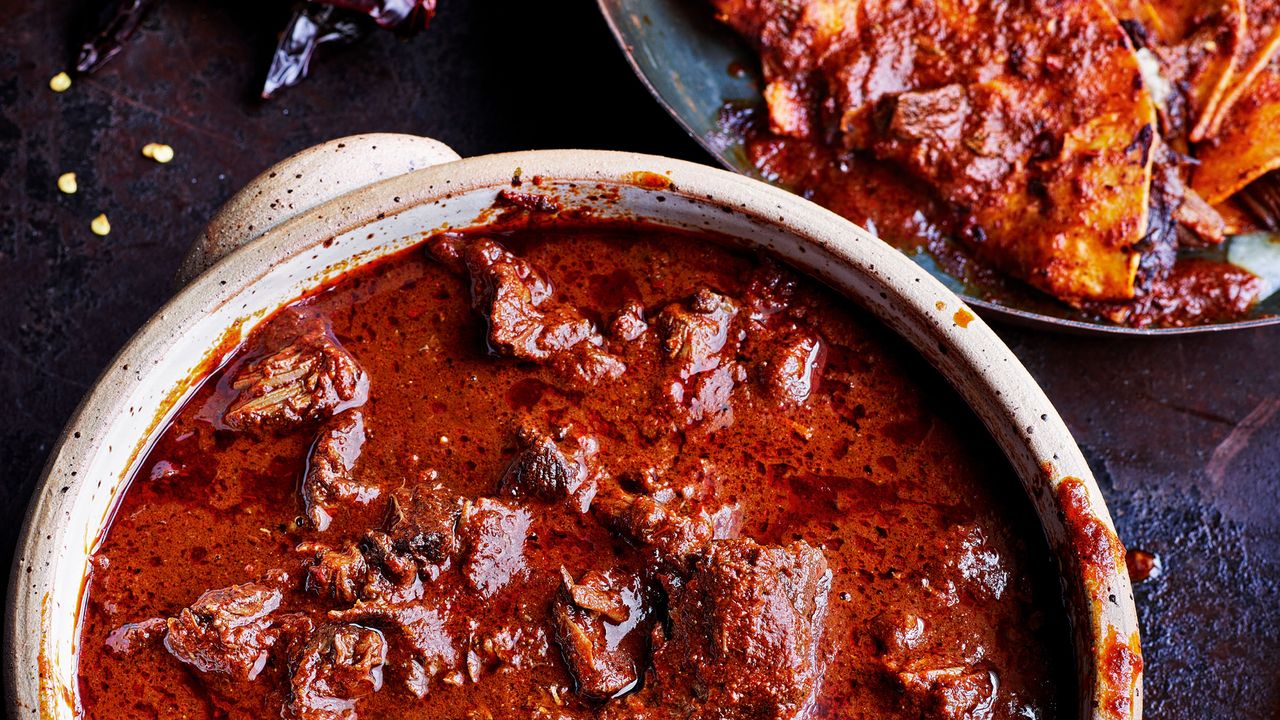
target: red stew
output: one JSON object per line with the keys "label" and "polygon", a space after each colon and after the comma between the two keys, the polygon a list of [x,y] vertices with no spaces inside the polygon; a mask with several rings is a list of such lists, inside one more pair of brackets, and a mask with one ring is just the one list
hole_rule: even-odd
{"label": "red stew", "polygon": [[715,238],[643,226],[550,224],[502,232],[450,234],[351,273],[272,318],[206,380],[157,439],[93,559],[79,660],[80,697],[86,717],[405,718],[1053,718],[1073,715],[1074,684],[1066,627],[1047,549],[1012,472],[971,414],[907,348],[842,297],[764,258],[730,250]]}

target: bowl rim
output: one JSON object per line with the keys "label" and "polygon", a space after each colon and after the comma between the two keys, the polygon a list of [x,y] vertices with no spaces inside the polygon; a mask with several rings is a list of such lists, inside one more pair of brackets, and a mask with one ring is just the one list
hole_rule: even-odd
{"label": "bowl rim", "polygon": [[[665,193],[705,208],[710,213],[735,213],[794,240],[794,248],[767,247],[864,307],[927,358],[980,417],[1013,466],[1037,512],[1059,565],[1075,639],[1081,718],[1141,718],[1141,669],[1137,615],[1120,545],[1102,495],[1075,441],[1039,386],[999,337],[952,292],[901,253],[834,213],[783,190],[725,170],[659,156],[596,150],[538,150],[481,156],[449,162],[373,183],[299,214],[224,257],[163,305],[124,347],[92,387],[55,444],[29,506],[12,567],[4,637],[6,702],[11,717],[69,717],[75,715],[74,673],[68,684],[60,679],[48,653],[57,652],[46,632],[52,622],[71,622],[78,642],[80,615],[49,618],[46,604],[53,591],[65,533],[69,532],[70,505],[90,481],[75,471],[104,449],[93,442],[110,420],[132,416],[131,399],[148,383],[147,361],[170,348],[202,316],[243,296],[278,263],[304,254],[335,236],[419,206],[511,186],[513,174],[543,177],[542,185],[522,189],[549,192],[577,182]],[[1072,549],[1073,538],[1100,527],[1121,551],[1098,558]],[[1057,495],[1065,484],[1080,488],[1083,514],[1065,513]],[[1118,676],[1108,649],[1127,648],[1138,664]],[[173,394],[139,438],[140,448],[181,397]],[[209,358],[220,352],[218,338],[209,338]],[[372,259],[353,256],[348,270]],[[120,469],[127,476],[134,458]]]}

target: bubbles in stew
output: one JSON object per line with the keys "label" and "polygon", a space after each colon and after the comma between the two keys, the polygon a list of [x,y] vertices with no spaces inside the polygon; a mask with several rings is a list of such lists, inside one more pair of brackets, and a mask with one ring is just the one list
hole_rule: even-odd
{"label": "bubbles in stew", "polygon": [[372,718],[1052,718],[1073,716],[1075,689],[1065,618],[1043,536],[1009,466],[966,406],[907,347],[843,297],[763,256],[740,252],[725,238],[639,225],[550,223],[434,236],[419,246],[354,271],[272,317],[202,383],[150,448],[92,562],[79,657],[79,695],[85,717],[290,718],[301,720]]}

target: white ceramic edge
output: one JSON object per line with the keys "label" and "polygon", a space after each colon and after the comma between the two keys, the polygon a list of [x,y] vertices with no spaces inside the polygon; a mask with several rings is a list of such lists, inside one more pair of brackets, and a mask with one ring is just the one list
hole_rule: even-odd
{"label": "white ceramic edge", "polygon": [[[346,262],[298,274],[309,252],[314,259],[325,239],[428,204],[442,206],[506,186],[517,169],[549,179],[544,188],[561,191],[571,179],[679,199],[702,214],[706,228],[746,223],[770,250],[841,289],[873,312],[926,356],[962,394],[1012,461],[1060,557],[1069,536],[1053,492],[1065,477],[1079,478],[1087,489],[1091,512],[1109,529],[1113,525],[1090,471],[1064,424],[1027,371],[979,317],[962,326],[953,319],[964,304],[952,293],[901,254],[836,215],[787,192],[718,169],[665,158],[603,151],[561,150],[502,154],[458,161],[389,179],[323,204],[281,224],[251,244],[231,254],[177,295],[131,340],[85,400],[58,443],[30,507],[12,572],[5,640],[8,704],[13,717],[71,717],[80,578],[108,511],[100,495],[91,509],[79,502],[107,482],[113,499],[136,462],[140,436],[149,434],[181,396],[206,355],[174,358],[173,346],[196,337],[207,355],[224,346],[235,302],[243,301],[237,339],[268,311],[346,268],[414,242],[414,238],[384,238]],[[1078,658],[1092,658],[1092,665],[1081,663],[1082,718],[1107,719],[1100,702],[1117,688],[1107,687],[1099,649],[1109,637],[1136,644],[1138,628],[1131,590],[1121,558],[1095,582],[1071,564],[1065,584],[1084,590],[1086,623],[1077,623]],[[252,299],[276,266],[296,265],[293,277],[272,280],[270,301]],[[1118,689],[1131,699],[1133,718],[1141,715],[1141,673],[1130,687]],[[673,186],[652,190],[636,172],[666,176]],[[680,203],[653,206],[660,222]]]}
{"label": "white ceramic edge", "polygon": [[192,246],[178,271],[178,282],[185,284],[213,265],[221,257],[284,222],[335,198],[379,181],[461,158],[454,150],[434,139],[405,134],[371,133],[340,138],[305,149],[277,163],[257,176],[221,207]]}

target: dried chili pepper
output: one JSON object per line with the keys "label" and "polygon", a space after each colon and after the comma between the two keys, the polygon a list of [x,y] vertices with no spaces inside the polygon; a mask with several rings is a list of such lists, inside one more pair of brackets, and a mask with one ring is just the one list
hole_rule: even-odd
{"label": "dried chili pepper", "polygon": [[[316,48],[327,43],[349,44],[362,38],[372,27],[378,26],[410,36],[427,27],[435,13],[436,0],[308,0],[297,5],[289,23],[281,34],[262,91],[262,98],[269,98],[283,88],[295,85],[306,77]],[[92,34],[82,45],[76,67],[82,73],[94,72],[120,51],[158,0],[108,0]]]}
{"label": "dried chili pepper", "polygon": [[93,35],[82,44],[75,67],[78,72],[85,73],[93,72],[121,51],[124,45],[133,35],[142,21],[155,4],[157,0],[112,0],[102,6]]}
{"label": "dried chili pepper", "polygon": [[281,35],[261,93],[264,99],[274,96],[279,90],[296,85],[306,76],[316,48],[325,43],[349,44],[363,37],[371,21],[380,26],[409,36],[427,27],[435,11],[436,0],[315,0],[298,3],[289,24]]}
{"label": "dried chili pepper", "polygon": [[330,5],[366,15],[370,17],[381,27],[394,30],[403,34],[412,34],[426,28],[434,15],[436,8],[436,0],[317,0],[321,4]]}
{"label": "dried chili pepper", "polygon": [[303,2],[298,4],[290,21],[283,32],[278,43],[261,92],[263,98],[267,100],[281,89],[297,85],[308,73],[311,60],[317,47],[327,43],[352,43],[364,36],[370,25],[368,18],[332,6],[309,2]]}

